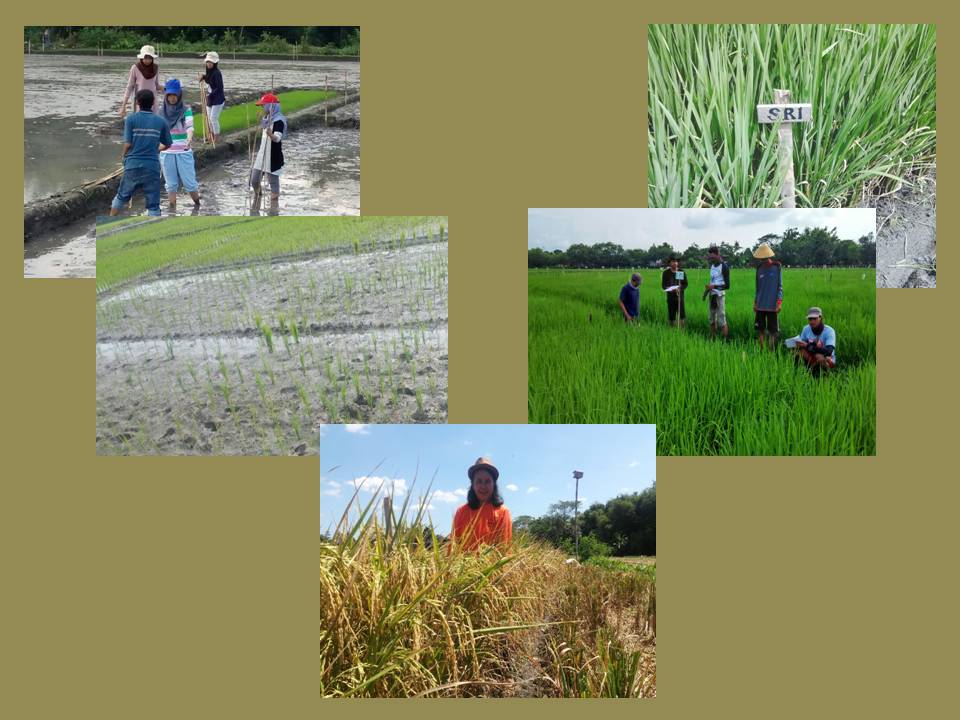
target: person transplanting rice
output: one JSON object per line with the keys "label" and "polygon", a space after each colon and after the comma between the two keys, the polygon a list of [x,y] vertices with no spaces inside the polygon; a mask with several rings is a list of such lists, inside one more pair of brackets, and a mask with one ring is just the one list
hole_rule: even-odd
{"label": "person transplanting rice", "polygon": [[219,67],[219,54],[211,50],[205,54],[205,72],[198,74],[199,80],[207,84],[209,91],[206,95],[207,117],[209,121],[209,129],[212,135],[212,142],[215,146],[220,136],[220,127],[219,118],[225,104],[225,98],[223,77]]}
{"label": "person transplanting rice", "polygon": [[280,191],[280,177],[284,163],[282,140],[288,133],[288,122],[282,112],[279,98],[271,93],[266,93],[255,104],[262,107],[260,126],[262,130],[260,145],[251,171],[250,184],[254,191],[254,206],[258,206],[260,201],[261,181],[265,173],[270,186],[271,194],[271,205],[275,207],[278,203]]}
{"label": "person transplanting rice", "polygon": [[172,214],[176,208],[178,191],[181,187],[186,190],[194,201],[195,208],[199,208],[200,204],[192,146],[194,127],[192,109],[183,103],[181,82],[177,79],[172,78],[165,83],[165,98],[161,115],[167,123],[173,142],[169,148],[161,152],[161,164],[168,196],[169,209]]}
{"label": "person transplanting rice", "polygon": [[124,171],[118,191],[111,205],[110,216],[116,216],[121,208],[129,202],[138,190],[143,192],[148,215],[160,216],[160,191],[161,175],[159,157],[160,151],[168,148],[172,143],[171,135],[165,120],[152,111],[155,101],[153,92],[147,89],[137,92],[138,112],[126,117],[124,123],[124,144],[122,156]]}

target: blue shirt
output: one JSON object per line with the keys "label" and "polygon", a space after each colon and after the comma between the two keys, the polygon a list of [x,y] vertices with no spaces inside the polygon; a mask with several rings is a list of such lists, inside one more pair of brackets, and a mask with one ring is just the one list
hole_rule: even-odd
{"label": "blue shirt", "polygon": [[775,311],[777,301],[782,299],[782,267],[777,263],[768,264],[765,262],[757,267],[755,301],[758,311]]}
{"label": "blue shirt", "polygon": [[126,117],[124,125],[124,142],[132,145],[124,160],[124,169],[140,168],[155,169],[159,171],[159,144],[172,145],[172,139],[167,123],[164,118],[150,111],[141,110]]}
{"label": "blue shirt", "polygon": [[[818,337],[808,323],[801,332],[800,337],[801,340],[811,342],[820,347],[829,346],[836,348],[836,336],[833,328],[824,324],[821,334]],[[829,356],[834,360],[836,360],[835,350]]]}
{"label": "blue shirt", "polygon": [[623,304],[628,314],[632,317],[637,317],[639,304],[639,287],[635,287],[629,282],[623,286],[620,295],[620,300]]}

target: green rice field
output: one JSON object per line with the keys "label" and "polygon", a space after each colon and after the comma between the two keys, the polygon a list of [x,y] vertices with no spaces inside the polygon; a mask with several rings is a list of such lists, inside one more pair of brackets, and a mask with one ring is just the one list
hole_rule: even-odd
{"label": "green rice field", "polygon": [[759,348],[753,327],[754,270],[732,270],[726,305],[730,342],[710,340],[707,301],[699,299],[707,279],[707,269],[688,269],[689,287],[686,294],[687,321],[683,331],[668,325],[659,269],[642,271],[640,321],[626,325],[617,303],[620,289],[630,276],[630,270],[530,270],[528,276],[528,415],[530,423],[656,423],[659,455],[875,455],[876,442],[875,270],[869,269],[783,269],[784,302],[780,318],[781,338],[796,336],[804,326],[807,307],[822,306],[825,322],[836,330],[838,367],[821,380],[795,365],[791,353],[781,346],[776,353]]}
{"label": "green rice field", "polygon": [[[226,106],[220,116],[220,123],[221,135],[258,125],[260,108],[253,101],[236,105]],[[320,103],[335,97],[338,93],[331,90],[292,90],[278,95],[284,115],[288,116],[292,113]],[[205,118],[202,108],[198,105],[194,115],[194,132],[195,138],[202,138]]]}
{"label": "green rice field", "polygon": [[865,194],[885,192],[929,171],[936,159],[936,34],[934,25],[650,25],[648,28],[648,207],[777,207],[781,180],[777,173],[776,126],[757,123],[756,104],[773,102],[774,89],[790,89],[792,101],[812,103],[813,122],[793,124],[797,207],[845,207],[857,204]]}

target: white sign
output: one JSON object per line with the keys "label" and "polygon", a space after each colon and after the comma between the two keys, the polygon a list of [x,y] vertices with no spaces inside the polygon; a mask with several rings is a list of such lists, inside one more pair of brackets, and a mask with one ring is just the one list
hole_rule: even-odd
{"label": "white sign", "polygon": [[758,121],[761,123],[775,123],[780,120],[785,123],[800,122],[810,122],[812,119],[812,105],[809,103],[792,103],[788,104],[757,104]]}

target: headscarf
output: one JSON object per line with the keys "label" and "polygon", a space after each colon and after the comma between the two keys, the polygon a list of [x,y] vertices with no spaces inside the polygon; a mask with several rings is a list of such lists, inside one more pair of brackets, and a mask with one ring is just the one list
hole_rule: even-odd
{"label": "headscarf", "polygon": [[166,100],[166,95],[171,93],[164,92],[163,107],[162,114],[168,125],[168,128],[171,130],[185,118],[185,107],[182,98],[182,89],[177,95],[178,99],[176,104],[171,106]]}
{"label": "headscarf", "polygon": [[282,114],[279,101],[276,103],[266,103],[262,106],[264,109],[264,116],[261,120],[261,128],[272,128],[274,123],[279,119],[283,125],[281,132],[285,138],[287,136],[288,128],[287,118]]}
{"label": "headscarf", "polygon": [[142,60],[137,60],[136,66],[145,79],[150,79],[154,78],[158,71],[158,65],[155,58],[154,58],[152,63],[148,66],[144,64]]}

